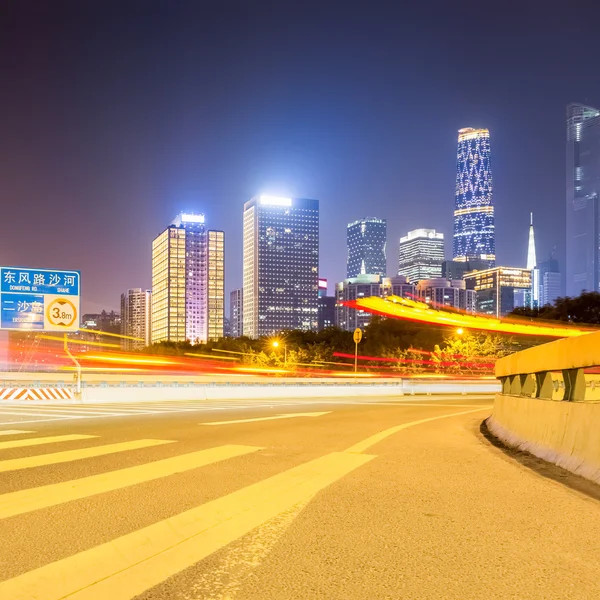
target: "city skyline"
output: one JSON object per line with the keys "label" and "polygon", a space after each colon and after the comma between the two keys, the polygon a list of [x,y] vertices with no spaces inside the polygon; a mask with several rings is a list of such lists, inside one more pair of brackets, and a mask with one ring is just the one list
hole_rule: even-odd
{"label": "city skyline", "polygon": [[[451,239],[457,129],[467,126],[488,128],[492,135],[497,264],[522,264],[521,223],[535,211],[538,255],[546,258],[554,247],[562,270],[565,264],[565,225],[556,215],[565,215],[565,106],[571,102],[600,106],[600,83],[589,77],[594,67],[593,25],[568,12],[561,16],[524,6],[517,24],[508,10],[486,8],[486,27],[472,30],[469,46],[458,43],[467,11],[439,3],[432,9],[383,7],[359,26],[349,12],[323,7],[316,18],[308,3],[294,9],[253,5],[232,12],[223,7],[169,9],[152,7],[142,17],[129,6],[112,16],[98,8],[61,5],[49,10],[11,6],[2,17],[2,56],[13,56],[5,71],[10,84],[0,102],[4,114],[10,115],[1,156],[0,190],[6,202],[4,218],[13,225],[0,242],[3,264],[24,264],[82,270],[84,313],[118,308],[120,292],[131,287],[150,288],[150,241],[177,211],[201,212],[227,232],[227,292],[241,285],[242,225],[240,203],[258,193],[319,198],[322,218],[320,275],[335,283],[345,276],[345,224],[368,213],[387,220],[390,249],[407,230],[431,226]],[[34,241],[23,245],[22,207],[27,206],[35,223],[44,223]],[[485,82],[464,72],[467,61],[472,72],[486,72]],[[388,273],[393,273],[396,251],[388,252]],[[511,30],[511,46],[507,49],[500,33]],[[249,50],[247,31],[257,35]],[[218,42],[226,32],[230,43],[225,47]],[[431,9],[440,17],[431,21]],[[115,27],[128,35],[115,35]]]}

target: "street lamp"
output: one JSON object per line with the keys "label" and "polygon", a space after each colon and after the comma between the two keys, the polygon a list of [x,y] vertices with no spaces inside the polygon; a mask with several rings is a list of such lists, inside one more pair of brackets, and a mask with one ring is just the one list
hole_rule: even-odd
{"label": "street lamp", "polygon": [[[284,342],[283,346],[284,350],[284,367],[287,363],[287,346]],[[278,348],[280,346],[280,342],[276,340],[272,342],[272,345],[274,348]]]}
{"label": "street lamp", "polygon": [[456,331],[456,332],[458,335],[462,335],[464,332],[463,328],[458,328]]}

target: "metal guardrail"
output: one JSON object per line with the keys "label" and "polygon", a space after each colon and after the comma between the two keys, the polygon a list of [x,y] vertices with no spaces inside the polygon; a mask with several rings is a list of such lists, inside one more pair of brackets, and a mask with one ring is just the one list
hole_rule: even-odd
{"label": "metal guardrail", "polygon": [[503,394],[561,401],[600,401],[600,369],[594,374],[592,367],[600,367],[600,331],[572,338],[561,339],[519,352],[500,359],[496,362],[495,371],[496,377],[500,380]]}

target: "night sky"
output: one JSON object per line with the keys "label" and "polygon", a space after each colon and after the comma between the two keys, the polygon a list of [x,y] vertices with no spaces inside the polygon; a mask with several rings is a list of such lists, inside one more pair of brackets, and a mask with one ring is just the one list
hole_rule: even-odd
{"label": "night sky", "polygon": [[565,106],[570,100],[600,105],[599,9],[592,3],[524,2],[421,2],[408,9],[409,2],[228,2],[76,1],[2,2],[0,9],[0,195],[1,207],[0,264],[82,270],[83,312],[118,308],[120,293],[130,287],[151,287],[151,241],[181,210],[205,212],[208,226],[226,231],[226,293],[242,284],[242,204],[258,192],[318,198],[321,212],[320,273],[332,283],[345,277],[346,223],[367,215],[388,219],[388,270],[395,274],[398,238],[412,228],[433,227],[446,234],[446,255],[451,256],[457,129],[469,126],[490,128],[498,263],[525,267],[529,211],[535,214],[538,259],[545,259],[556,244],[558,258],[564,267]]}

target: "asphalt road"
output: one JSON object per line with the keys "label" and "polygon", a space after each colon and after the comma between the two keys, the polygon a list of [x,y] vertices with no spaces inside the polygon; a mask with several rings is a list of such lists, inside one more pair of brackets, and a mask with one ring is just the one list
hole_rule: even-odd
{"label": "asphalt road", "polygon": [[576,485],[576,478],[516,457],[491,444],[479,428],[491,410],[491,397],[422,397],[358,404],[262,405],[252,408],[222,410],[140,411],[112,417],[104,415],[15,423],[2,419],[0,438],[0,594],[1,600],[117,600],[126,599],[245,600],[506,599],[600,598],[600,506],[595,486]]}

